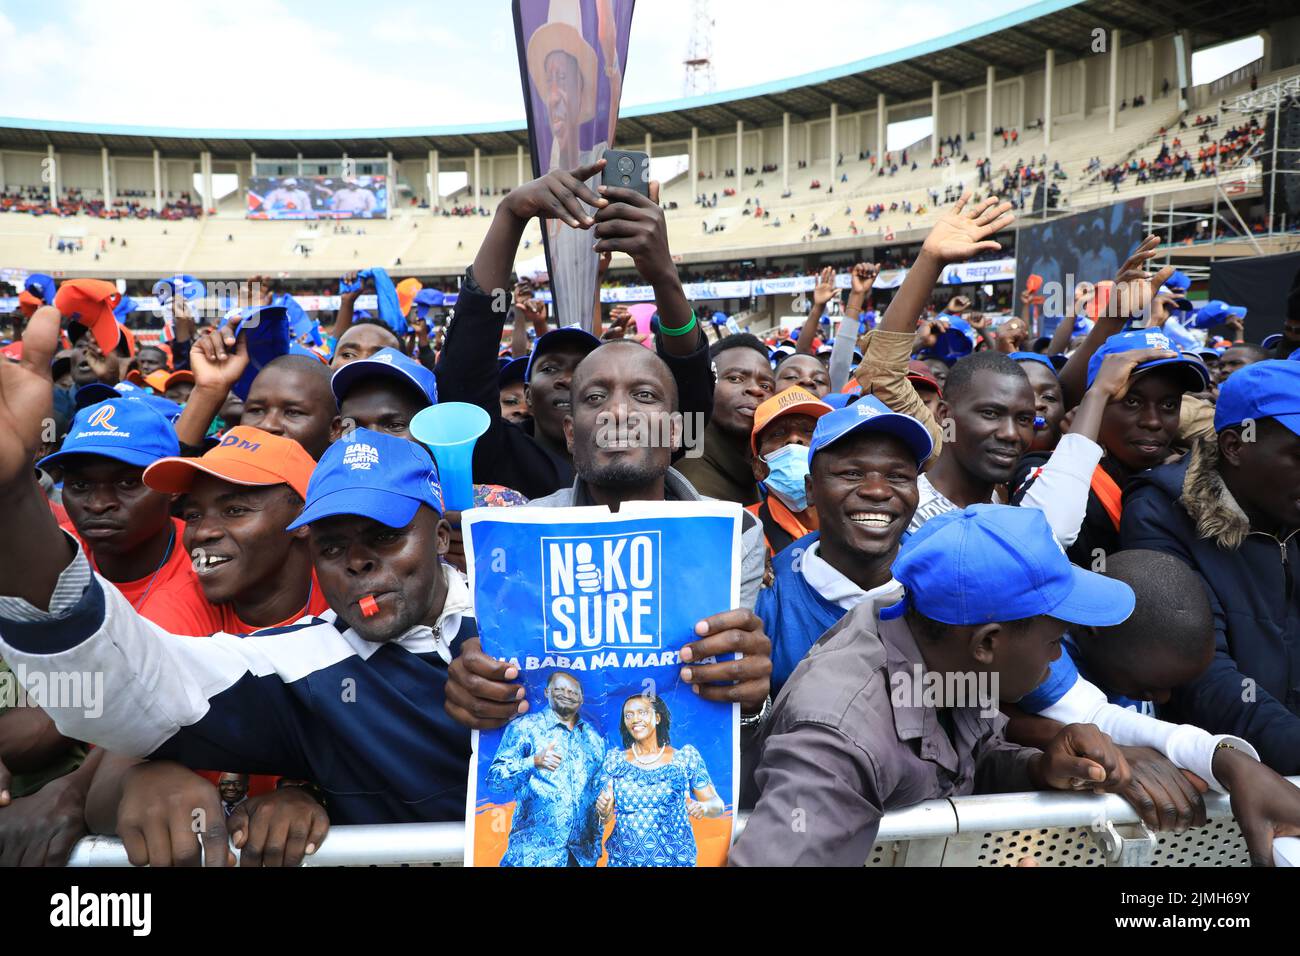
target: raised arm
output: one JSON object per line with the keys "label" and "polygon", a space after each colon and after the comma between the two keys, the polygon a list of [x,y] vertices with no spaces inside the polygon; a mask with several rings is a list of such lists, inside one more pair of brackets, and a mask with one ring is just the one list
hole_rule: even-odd
{"label": "raised arm", "polygon": [[796,345],[796,354],[813,354],[812,342],[814,341],[822,316],[828,303],[837,293],[835,286],[835,273],[833,267],[827,266],[822,269],[818,276],[817,282],[813,290],[813,303],[802,327]]}
{"label": "raised arm", "polygon": [[1059,374],[1066,408],[1073,408],[1081,399],[1086,389],[1087,369],[1091,357],[1109,337],[1120,332],[1128,320],[1143,313],[1162,284],[1175,271],[1168,265],[1153,275],[1145,271],[1145,263],[1155,256],[1160,240],[1153,234],[1147,237],[1121,267],[1105,308],[1098,308],[1096,321],[1083,343],[1070,357]]}

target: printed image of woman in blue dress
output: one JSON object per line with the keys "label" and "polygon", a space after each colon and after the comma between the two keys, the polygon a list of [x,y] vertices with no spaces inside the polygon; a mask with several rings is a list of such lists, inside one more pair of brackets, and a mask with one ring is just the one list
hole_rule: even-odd
{"label": "printed image of woman in blue dress", "polygon": [[605,756],[596,810],[603,825],[612,813],[615,825],[605,844],[608,867],[651,866],[695,867],[698,855],[690,819],[721,816],[725,806],[715,789],[701,754],[692,744],[677,749],[670,745],[670,713],[662,697],[637,694],[625,698],[620,725],[623,749],[611,749]]}

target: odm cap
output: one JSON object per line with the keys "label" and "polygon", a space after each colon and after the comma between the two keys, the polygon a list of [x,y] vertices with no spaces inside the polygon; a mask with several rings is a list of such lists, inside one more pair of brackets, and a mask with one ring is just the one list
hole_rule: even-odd
{"label": "odm cap", "polygon": [[1041,509],[989,504],[979,504],[933,517],[904,542],[892,569],[894,577],[906,587],[908,604],[929,619],[950,625],[968,626],[1048,615],[1074,625],[1114,626],[1129,618],[1135,606],[1135,594],[1128,585],[1073,565],[1052,532]]}
{"label": "odm cap", "polygon": [[145,484],[154,490],[167,493],[187,493],[198,473],[206,473],[234,484],[250,486],[268,486],[285,483],[304,499],[316,463],[297,441],[248,426],[236,426],[228,431],[218,445],[197,458],[175,457],[159,460],[146,469],[143,478]]}
{"label": "odm cap", "polygon": [[926,461],[932,453],[933,441],[928,431],[920,421],[910,416],[892,411],[877,398],[868,395],[860,398],[852,404],[824,415],[818,420],[809,453],[809,462],[820,451],[852,433],[862,431],[875,431],[891,435],[903,441],[916,458],[918,465]]}
{"label": "odm cap", "polygon": [[434,462],[424,448],[417,443],[359,427],[347,438],[333,443],[322,457],[307,489],[305,508],[286,530],[291,530],[327,518],[342,515],[353,515],[371,518],[395,529],[409,525],[421,505],[426,505],[443,514],[443,498]]}

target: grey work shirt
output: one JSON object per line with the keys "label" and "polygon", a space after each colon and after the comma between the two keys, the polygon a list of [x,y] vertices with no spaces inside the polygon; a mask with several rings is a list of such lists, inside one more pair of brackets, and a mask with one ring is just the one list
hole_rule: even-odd
{"label": "grey work shirt", "polygon": [[761,795],[744,831],[729,856],[735,865],[863,865],[871,851],[882,814],[930,799],[984,792],[1006,792],[1035,789],[1028,763],[1040,751],[1013,745],[1003,737],[1005,716],[982,717],[979,706],[952,709],[953,740],[942,728],[936,708],[912,705],[911,695],[896,703],[891,692],[893,676],[901,673],[914,682],[914,665],[923,665],[921,654],[904,620],[880,621],[881,600],[859,604],[817,642],[794,672],[777,699],[760,744],[756,780]]}

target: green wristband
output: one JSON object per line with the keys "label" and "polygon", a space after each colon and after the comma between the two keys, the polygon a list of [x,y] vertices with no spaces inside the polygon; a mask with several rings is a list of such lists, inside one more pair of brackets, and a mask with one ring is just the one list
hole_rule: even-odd
{"label": "green wristband", "polygon": [[665,326],[661,321],[659,327],[662,334],[669,336],[680,336],[688,333],[696,328],[697,321],[693,308],[690,321],[682,327],[677,329],[671,329]]}

